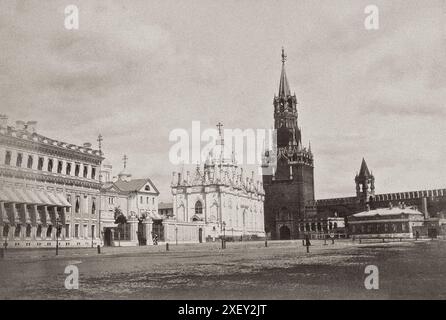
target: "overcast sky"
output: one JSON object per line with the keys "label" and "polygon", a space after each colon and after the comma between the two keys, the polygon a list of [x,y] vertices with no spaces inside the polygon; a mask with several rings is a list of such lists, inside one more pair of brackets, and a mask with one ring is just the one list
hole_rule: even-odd
{"label": "overcast sky", "polygon": [[[296,92],[299,103],[299,120],[305,144],[310,140],[315,158],[315,186],[317,199],[354,195],[354,176],[364,156],[375,176],[378,193],[446,187],[446,49],[446,2],[441,0],[418,1],[314,1],[246,1],[177,0],[81,1],[22,1],[0,0],[0,113],[6,113],[12,120],[38,120],[38,132],[49,137],[72,143],[96,142],[97,134],[102,133],[105,156],[114,164],[114,175],[121,170],[123,153],[129,156],[128,167],[135,177],[151,177],[161,192],[161,200],[170,200],[171,171],[179,169],[168,163],[169,132],[176,128],[190,129],[192,120],[200,120],[202,127],[214,127],[219,120],[228,128],[271,128],[273,121],[272,99],[278,88],[281,64],[280,51],[283,45],[289,57],[286,66],[291,89]],[[77,5],[80,12],[80,30],[65,30],[64,25],[64,8],[71,3]],[[364,27],[364,8],[369,4],[378,5],[380,30],[367,31]]]}

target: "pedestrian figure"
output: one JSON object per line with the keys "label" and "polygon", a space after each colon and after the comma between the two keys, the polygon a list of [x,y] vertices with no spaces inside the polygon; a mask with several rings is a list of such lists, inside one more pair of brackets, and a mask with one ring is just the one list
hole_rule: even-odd
{"label": "pedestrian figure", "polygon": [[153,240],[153,244],[156,245],[158,245],[158,238],[157,234],[154,234]]}
{"label": "pedestrian figure", "polygon": [[416,230],[415,236],[415,240],[418,240],[419,236],[419,232],[417,231]]}
{"label": "pedestrian figure", "polygon": [[311,246],[309,235],[307,234],[305,237],[305,241],[306,245],[307,253],[309,253],[309,246]]}

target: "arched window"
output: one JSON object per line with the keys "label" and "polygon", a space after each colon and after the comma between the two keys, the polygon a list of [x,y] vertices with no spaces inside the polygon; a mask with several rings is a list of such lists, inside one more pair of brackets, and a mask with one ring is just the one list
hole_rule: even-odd
{"label": "arched window", "polygon": [[6,151],[5,158],[5,165],[10,165],[11,161],[11,153],[10,151]]}
{"label": "arched window", "polygon": [[95,201],[96,203],[96,198],[93,198],[92,201],[92,214],[95,214],[96,212],[96,206]]}
{"label": "arched window", "polygon": [[42,170],[43,170],[44,159],[43,157],[39,157],[38,160],[38,165],[37,169],[41,171]]}
{"label": "arched window", "polygon": [[80,197],[78,196],[76,196],[75,209],[75,213],[79,213],[80,207]]}
{"label": "arched window", "polygon": [[195,214],[202,214],[202,209],[203,211],[202,205],[203,204],[199,201],[197,201],[195,205]]}
{"label": "arched window", "polygon": [[33,163],[33,156],[31,155],[28,156],[27,167],[28,169],[32,169]]}
{"label": "arched window", "polygon": [[48,161],[47,170],[48,172],[52,172],[53,168],[53,159],[49,159]]}
{"label": "arched window", "polygon": [[16,165],[17,167],[21,167],[22,165],[23,154],[22,153],[18,153],[17,156],[16,161]]}

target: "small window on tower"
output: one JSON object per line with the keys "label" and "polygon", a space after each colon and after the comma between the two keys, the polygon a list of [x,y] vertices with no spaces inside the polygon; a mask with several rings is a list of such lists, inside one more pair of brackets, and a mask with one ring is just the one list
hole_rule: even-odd
{"label": "small window on tower", "polygon": [[11,161],[11,153],[10,151],[6,151],[5,158],[5,165],[10,165]]}
{"label": "small window on tower", "polygon": [[57,173],[60,173],[58,174],[62,173],[62,169],[63,163],[62,161],[58,161]]}
{"label": "small window on tower", "polygon": [[32,169],[33,163],[33,156],[31,155],[28,156],[27,167],[28,169]]}
{"label": "small window on tower", "polygon": [[39,157],[38,161],[38,165],[37,169],[41,171],[42,170],[43,170],[44,157],[43,159],[43,157]]}
{"label": "small window on tower", "polygon": [[83,177],[86,178],[87,178],[88,174],[88,167],[84,165],[83,172]]}
{"label": "small window on tower", "polygon": [[22,161],[23,157],[22,153],[18,153],[17,155],[16,164],[17,167],[21,167],[22,165]]}
{"label": "small window on tower", "polygon": [[71,173],[71,163],[67,163],[66,168],[66,175],[70,175]]}
{"label": "small window on tower", "polygon": [[53,168],[53,160],[51,159],[49,159],[48,162],[47,170],[48,172],[52,172]]}

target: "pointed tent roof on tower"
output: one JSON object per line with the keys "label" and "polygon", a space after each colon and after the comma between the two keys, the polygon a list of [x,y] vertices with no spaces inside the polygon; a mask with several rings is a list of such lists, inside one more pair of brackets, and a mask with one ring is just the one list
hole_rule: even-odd
{"label": "pointed tent roof on tower", "polygon": [[286,97],[291,96],[291,94],[288,81],[287,78],[285,68],[286,55],[284,51],[284,49],[282,46],[282,69],[280,79],[279,90],[279,94],[278,92],[279,97]]}
{"label": "pointed tent roof on tower", "polygon": [[371,176],[370,172],[366,163],[365,159],[363,157],[359,173],[360,178],[361,177],[367,177]]}

